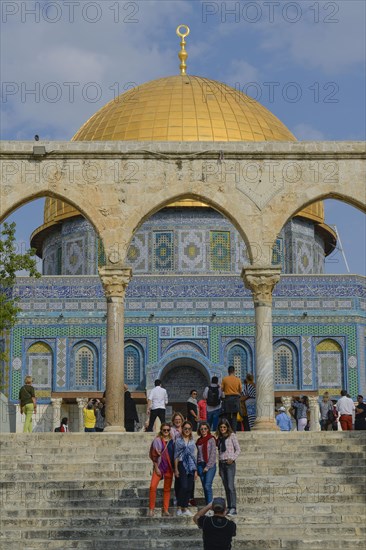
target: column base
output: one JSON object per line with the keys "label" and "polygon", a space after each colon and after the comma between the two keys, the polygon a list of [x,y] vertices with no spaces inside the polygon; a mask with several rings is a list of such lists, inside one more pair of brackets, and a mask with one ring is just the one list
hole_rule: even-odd
{"label": "column base", "polygon": [[251,427],[251,431],[279,431],[279,429],[276,423],[274,418],[267,417],[263,417],[261,418],[257,418],[252,428]]}
{"label": "column base", "polygon": [[119,433],[126,432],[125,427],[115,425],[117,426],[108,426],[104,428],[104,433],[107,432],[112,432]]}

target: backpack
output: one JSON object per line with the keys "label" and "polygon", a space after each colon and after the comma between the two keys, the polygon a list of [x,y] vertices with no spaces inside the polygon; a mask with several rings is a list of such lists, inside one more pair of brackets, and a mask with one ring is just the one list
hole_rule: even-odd
{"label": "backpack", "polygon": [[337,418],[337,417],[333,409],[333,408],[328,411],[327,416],[329,422],[332,423],[336,422]]}
{"label": "backpack", "polygon": [[218,406],[220,403],[219,387],[217,386],[209,386],[208,389],[207,400],[207,405],[210,406]]}
{"label": "backpack", "polygon": [[54,430],[54,432],[61,432],[61,425],[60,427],[56,427]]}

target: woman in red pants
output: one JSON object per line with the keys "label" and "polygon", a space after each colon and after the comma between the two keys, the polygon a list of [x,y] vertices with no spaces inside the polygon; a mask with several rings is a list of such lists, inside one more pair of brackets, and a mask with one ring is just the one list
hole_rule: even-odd
{"label": "woman in red pants", "polygon": [[170,432],[171,428],[168,423],[162,423],[159,434],[157,436],[152,442],[150,450],[150,458],[153,462],[153,470],[150,488],[149,509],[148,516],[153,518],[156,500],[156,492],[160,481],[164,478],[163,502],[162,516],[169,516],[169,508],[170,494],[173,477],[174,453],[174,444]]}

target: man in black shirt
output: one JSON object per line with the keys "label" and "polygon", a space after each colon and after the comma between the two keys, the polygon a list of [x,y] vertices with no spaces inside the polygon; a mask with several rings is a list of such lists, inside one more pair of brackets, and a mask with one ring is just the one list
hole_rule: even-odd
{"label": "man in black shirt", "polygon": [[[204,550],[231,550],[232,546],[231,545],[232,539],[236,534],[236,524],[226,517],[226,506],[225,499],[219,497],[213,499],[212,503],[209,504],[203,508],[194,515],[193,520],[203,532],[203,536]],[[204,515],[211,510],[213,511],[213,515],[209,516]]]}
{"label": "man in black shirt", "polygon": [[366,430],[366,405],[363,401],[363,396],[358,394],[357,399],[357,403],[355,411],[355,430]]}

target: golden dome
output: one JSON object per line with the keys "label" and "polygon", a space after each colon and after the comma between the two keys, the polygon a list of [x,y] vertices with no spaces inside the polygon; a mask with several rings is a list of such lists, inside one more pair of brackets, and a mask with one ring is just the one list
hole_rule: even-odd
{"label": "golden dome", "polygon": [[296,141],[295,137],[277,117],[259,103],[243,93],[220,82],[195,76],[177,75],[148,82],[128,91],[111,101],[90,118],[73,137],[73,141],[103,141],[114,140],[131,141],[208,141],[212,142],[223,141]]}
{"label": "golden dome", "polygon": [[[131,140],[142,141],[248,141],[252,142],[271,141],[297,141],[293,135],[279,119],[263,106],[243,93],[220,82],[195,76],[179,75],[151,81],[126,92],[103,107],[84,124],[71,140],[76,141],[99,141],[116,140],[127,141]],[[77,209],[53,198],[46,198],[44,213],[44,224],[32,233],[31,242],[41,256],[42,240],[54,225],[64,220],[80,215]],[[324,224],[324,205],[320,202],[311,205],[296,215],[315,221],[318,224]],[[201,203],[185,200],[170,206],[205,206]]]}

